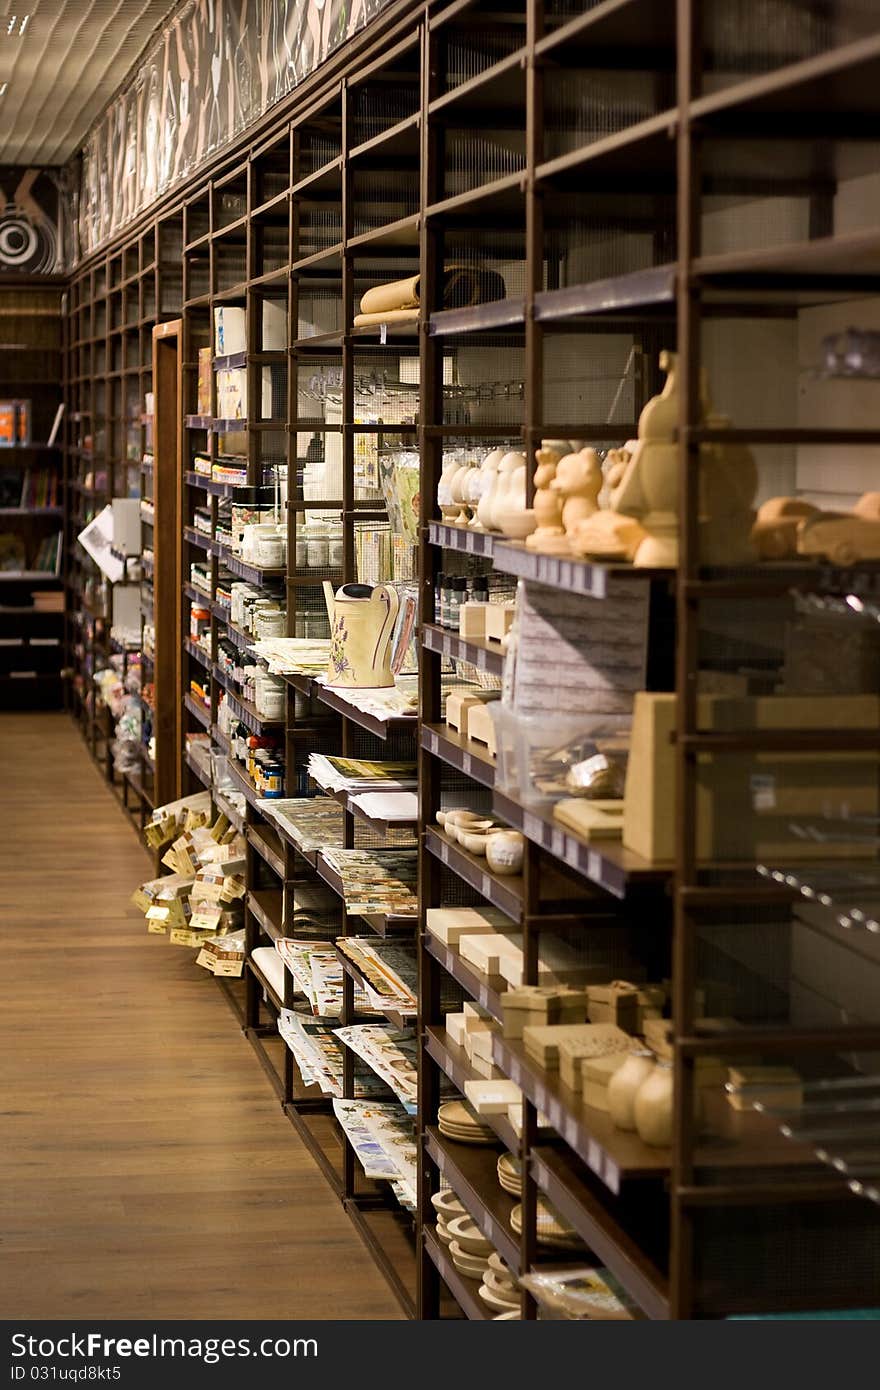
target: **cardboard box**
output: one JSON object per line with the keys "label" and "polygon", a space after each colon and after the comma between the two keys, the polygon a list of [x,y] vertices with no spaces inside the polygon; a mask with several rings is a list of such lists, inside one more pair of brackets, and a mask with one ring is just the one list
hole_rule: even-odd
{"label": "cardboard box", "polygon": [[639,1002],[637,989],[627,981],[613,981],[608,984],[588,985],[587,990],[587,1015],[590,1023],[613,1023],[632,1035],[638,1031],[639,1015]]}
{"label": "cardboard box", "polygon": [[[765,753],[704,756],[699,760],[696,814],[699,858],[717,860],[848,858],[874,853],[869,846],[846,840],[826,842],[795,838],[789,829],[791,816],[825,816],[829,807],[847,805],[850,814],[876,815],[880,809],[877,757],[860,753],[823,752],[804,754]],[[641,691],[635,698],[624,798],[623,845],[654,863],[674,859],[675,759],[672,737],[676,721],[676,695]],[[846,696],[763,696],[737,700],[721,696],[701,696],[698,703],[699,726],[706,731],[747,729],[880,728],[880,699],[872,695]]]}
{"label": "cardboard box", "polygon": [[471,688],[452,688],[447,695],[445,710],[445,721],[448,727],[452,728],[464,736],[469,736],[470,718],[474,710],[481,708],[499,697],[499,691],[482,691]]}
{"label": "cardboard box", "polygon": [[505,642],[513,624],[515,613],[515,604],[490,604],[485,605],[486,613],[484,628],[486,640],[501,643]]}
{"label": "cardboard box", "polygon": [[461,959],[467,962],[490,982],[493,988],[502,989],[506,988],[506,980],[501,971],[501,962],[505,957],[522,958],[522,934],[518,932],[507,934],[498,931],[485,934],[464,935],[460,940],[459,949]]}
{"label": "cardboard box", "polygon": [[485,640],[485,616],[489,607],[487,603],[468,602],[459,606],[458,615],[460,637],[467,640]]}
{"label": "cardboard box", "polygon": [[523,1040],[526,1052],[548,1071],[558,1070],[560,1061],[560,1045],[563,1041],[567,1043],[580,1042],[585,1049],[580,1056],[597,1056],[629,1051],[632,1047],[632,1038],[613,1024],[571,1024],[528,1027],[524,1029]]}
{"label": "cardboard box", "polygon": [[521,1039],[525,1026],[535,1026],[586,1022],[587,992],[562,985],[544,986],[524,986],[508,990],[501,997],[504,1036],[512,1040]]}
{"label": "cardboard box", "polygon": [[468,708],[467,727],[467,734],[468,738],[485,746],[494,759],[497,753],[496,726],[489,707],[489,703],[475,703]]}
{"label": "cardboard box", "polygon": [[629,1053],[617,1053],[606,1056],[581,1060],[581,1088],[584,1104],[603,1111],[608,1112],[608,1085],[613,1075],[623,1064]]}
{"label": "cardboard box", "polygon": [[478,1115],[493,1115],[506,1114],[509,1105],[522,1103],[522,1094],[519,1087],[509,1080],[496,1080],[494,1081],[465,1081],[465,1096]]}
{"label": "cardboard box", "polygon": [[457,947],[463,935],[484,934],[496,927],[503,928],[511,920],[495,908],[472,908],[460,907],[458,908],[428,908],[426,914],[426,925],[428,932],[443,944],[451,949]]}

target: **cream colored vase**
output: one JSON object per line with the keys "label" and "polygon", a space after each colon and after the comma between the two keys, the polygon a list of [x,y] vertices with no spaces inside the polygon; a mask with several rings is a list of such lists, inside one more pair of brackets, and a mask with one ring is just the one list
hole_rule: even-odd
{"label": "cream colored vase", "polygon": [[395,683],[390,664],[390,647],[400,600],[395,589],[386,585],[376,587],[355,583],[343,585],[334,595],[330,583],[325,581],[324,592],[330,618],[331,638],[327,680],[329,686],[366,689],[391,687]]}
{"label": "cream colored vase", "polygon": [[643,1083],[655,1068],[655,1055],[646,1049],[631,1053],[609,1080],[607,1100],[610,1117],[617,1128],[627,1131],[634,1131],[636,1127],[634,1112],[634,1105],[636,1094]]}

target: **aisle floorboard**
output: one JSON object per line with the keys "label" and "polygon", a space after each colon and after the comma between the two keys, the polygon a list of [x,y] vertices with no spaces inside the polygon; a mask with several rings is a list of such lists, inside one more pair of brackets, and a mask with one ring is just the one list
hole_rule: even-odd
{"label": "aisle floorboard", "polygon": [[3,948],[2,1122],[4,1159],[0,1198],[0,1285],[5,1318],[286,1318],[397,1319],[402,1314],[349,1221],[275,1101],[257,1061],[214,981],[193,966],[193,953],[146,934],[142,920],[128,902],[135,885],[149,873],[149,862],[68,717],[58,714],[0,715],[0,920]]}

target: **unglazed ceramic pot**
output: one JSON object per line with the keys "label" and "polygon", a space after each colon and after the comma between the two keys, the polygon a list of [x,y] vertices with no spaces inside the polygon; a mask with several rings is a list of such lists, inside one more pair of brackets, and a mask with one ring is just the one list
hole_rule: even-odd
{"label": "unglazed ceramic pot", "polygon": [[437,495],[437,502],[444,521],[451,522],[458,515],[459,507],[453,500],[451,488],[453,479],[461,467],[461,463],[458,458],[454,458],[445,464],[438,484]]}
{"label": "unglazed ceramic pot", "polygon": [[671,1061],[659,1060],[635,1093],[633,1111],[636,1131],[645,1144],[652,1147],[664,1147],[670,1145],[672,1140],[673,1092],[673,1070]]}
{"label": "unglazed ceramic pot", "polygon": [[632,1052],[609,1080],[607,1097],[609,1114],[614,1124],[623,1131],[634,1131],[636,1127],[634,1112],[634,1103],[637,1092],[654,1069],[656,1060],[655,1055],[646,1049]]}
{"label": "unglazed ceramic pot", "polygon": [[494,486],[496,480],[498,467],[505,453],[504,449],[495,449],[488,453],[474,472],[474,476],[470,481],[468,491],[474,513],[470,523],[471,528],[477,530],[487,530],[485,523],[480,519],[479,510],[484,497]]}
{"label": "unglazed ceramic pot", "polygon": [[497,449],[488,454],[481,468],[482,479],[476,519],[480,529],[487,530],[492,530],[492,511],[497,484],[499,468],[502,460],[505,456],[504,451]]}
{"label": "unglazed ceramic pot", "polygon": [[495,528],[504,535],[514,539],[523,539],[534,531],[536,524],[534,511],[526,507],[527,487],[527,466],[524,458],[522,463],[513,468],[507,478],[506,486],[500,496],[496,492],[496,499],[493,509],[493,520]]}
{"label": "unglazed ceramic pot", "polygon": [[521,872],[524,854],[524,836],[518,832],[511,830],[492,831],[488,836],[486,850],[486,859],[491,870],[500,875],[516,875]]}

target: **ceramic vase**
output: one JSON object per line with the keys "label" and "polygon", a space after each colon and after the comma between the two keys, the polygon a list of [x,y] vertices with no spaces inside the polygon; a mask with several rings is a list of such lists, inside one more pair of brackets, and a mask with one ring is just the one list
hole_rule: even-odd
{"label": "ceramic vase", "polygon": [[613,1123],[621,1130],[634,1131],[636,1127],[634,1112],[634,1105],[636,1094],[649,1075],[653,1072],[656,1060],[654,1054],[646,1050],[639,1050],[628,1055],[622,1066],[611,1076],[608,1085],[608,1110]]}

